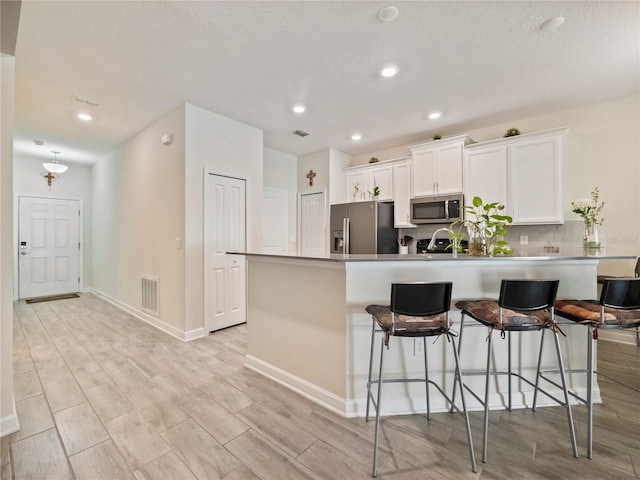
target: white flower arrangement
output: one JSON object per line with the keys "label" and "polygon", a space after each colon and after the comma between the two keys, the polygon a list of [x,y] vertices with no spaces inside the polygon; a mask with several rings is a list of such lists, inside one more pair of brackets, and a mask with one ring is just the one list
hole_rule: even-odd
{"label": "white flower arrangement", "polygon": [[603,209],[605,204],[604,202],[599,202],[599,188],[597,187],[592,190],[590,199],[581,199],[571,202],[572,211],[582,217],[585,223],[585,227],[589,228],[595,225],[601,225],[605,219],[601,218],[597,217]]}

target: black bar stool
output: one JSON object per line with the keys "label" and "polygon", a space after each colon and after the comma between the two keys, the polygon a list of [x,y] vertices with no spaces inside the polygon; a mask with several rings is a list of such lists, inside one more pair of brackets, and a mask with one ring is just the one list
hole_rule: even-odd
{"label": "black bar stool", "polygon": [[[486,375],[484,400],[465,386],[484,407],[483,450],[482,461],[486,462],[488,449],[489,397],[490,377],[496,375],[508,375],[508,410],[512,409],[512,377],[516,377],[534,387],[535,393],[539,390],[567,409],[567,414],[574,457],[578,457],[573,418],[569,401],[569,394],[567,389],[562,356],[558,334],[559,330],[554,317],[554,302],[559,284],[559,280],[502,280],[498,301],[482,299],[457,301],[456,307],[460,309],[462,314],[461,320],[459,350],[462,348],[462,338],[465,316],[469,316],[489,328],[486,370],[482,375]],[[554,336],[559,369],[564,396],[564,400],[558,399],[540,388],[538,384],[542,352],[541,347],[538,362],[535,383],[512,371],[511,352],[511,332],[541,331],[541,345],[546,330],[551,330]],[[499,330],[502,338],[508,337],[507,371],[491,370],[491,362],[494,330]],[[475,374],[470,372],[463,372],[463,375]]]}
{"label": "black bar stool", "polygon": [[588,330],[587,364],[586,368],[587,378],[587,399],[571,394],[587,406],[588,414],[587,439],[587,455],[591,460],[593,451],[593,386],[594,374],[596,374],[594,351],[599,329],[638,329],[640,325],[640,278],[629,279],[604,279],[601,294],[599,300],[556,300],[555,305],[557,315],[569,320],[586,326]]}
{"label": "black bar stool", "polygon": [[[429,379],[428,372],[426,337],[446,335],[452,346],[455,362],[455,380],[462,387],[460,374],[458,353],[454,338],[450,331],[451,326],[448,315],[451,298],[452,282],[440,283],[397,283],[391,285],[391,301],[389,306],[369,305],[365,310],[373,316],[367,394],[366,422],[368,421],[370,403],[374,406],[376,413],[373,465],[372,476],[376,478],[381,409],[382,384],[389,383],[425,382],[428,419],[430,414],[429,393],[429,384],[433,385],[451,404],[451,409],[461,414],[465,418],[472,470],[476,473],[476,465],[469,420],[464,397],[461,397],[462,410],[458,408],[438,384]],[[425,378],[403,378],[383,379],[383,369],[384,351],[389,348],[389,338],[393,337],[422,337],[423,343]],[[373,355],[376,333],[383,333],[381,345],[379,373],[377,379],[372,379]],[[371,386],[378,384],[377,394],[374,399]]]}

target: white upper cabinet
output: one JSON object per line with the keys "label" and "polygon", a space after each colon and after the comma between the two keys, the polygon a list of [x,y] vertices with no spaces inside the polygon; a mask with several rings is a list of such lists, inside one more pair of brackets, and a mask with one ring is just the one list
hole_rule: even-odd
{"label": "white upper cabinet", "polygon": [[394,201],[394,223],[397,228],[410,227],[415,227],[410,221],[411,175],[411,160],[407,158],[398,158],[344,169],[346,190],[346,202],[356,202],[373,200],[373,189],[376,185],[380,189],[379,201]]}
{"label": "white upper cabinet", "polygon": [[464,163],[464,185],[465,203],[469,205],[473,196],[480,196],[484,202],[502,202],[506,208],[505,213],[513,217],[513,224],[563,224],[562,193],[562,169],[565,139],[568,127],[549,130],[478,143],[466,147]]}
{"label": "white upper cabinet", "polygon": [[418,197],[462,192],[463,182],[463,150],[466,145],[473,142],[467,134],[408,147],[412,154],[412,171],[413,175],[412,190],[412,196]]}
{"label": "white upper cabinet", "polygon": [[408,159],[393,165],[393,184],[394,206],[394,226],[398,228],[416,227],[411,223],[410,214],[411,184],[411,163]]}
{"label": "white upper cabinet", "polygon": [[394,159],[386,161],[363,165],[344,169],[346,190],[345,194],[346,202],[356,202],[373,200],[373,191],[376,186],[379,188],[380,194],[377,198],[381,201],[391,201],[394,199],[393,194],[393,165],[398,161]]}

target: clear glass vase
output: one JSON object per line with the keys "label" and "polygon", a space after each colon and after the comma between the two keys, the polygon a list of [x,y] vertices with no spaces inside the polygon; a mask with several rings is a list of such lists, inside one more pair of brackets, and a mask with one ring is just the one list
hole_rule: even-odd
{"label": "clear glass vase", "polygon": [[468,254],[471,256],[488,256],[488,247],[486,233],[486,229],[481,225],[469,225],[468,228],[469,245]]}
{"label": "clear glass vase", "polygon": [[600,249],[601,245],[599,233],[597,225],[593,223],[589,223],[585,222],[584,229],[583,245],[586,250],[596,250]]}

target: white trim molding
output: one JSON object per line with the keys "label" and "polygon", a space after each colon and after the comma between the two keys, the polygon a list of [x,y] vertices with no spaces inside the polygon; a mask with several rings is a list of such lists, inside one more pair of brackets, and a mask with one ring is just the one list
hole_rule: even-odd
{"label": "white trim molding", "polygon": [[205,328],[199,328],[186,331],[181,330],[160,320],[157,318],[116,299],[98,290],[91,288],[90,293],[100,297],[137,318],[166,333],[180,340],[185,342],[206,336]]}

